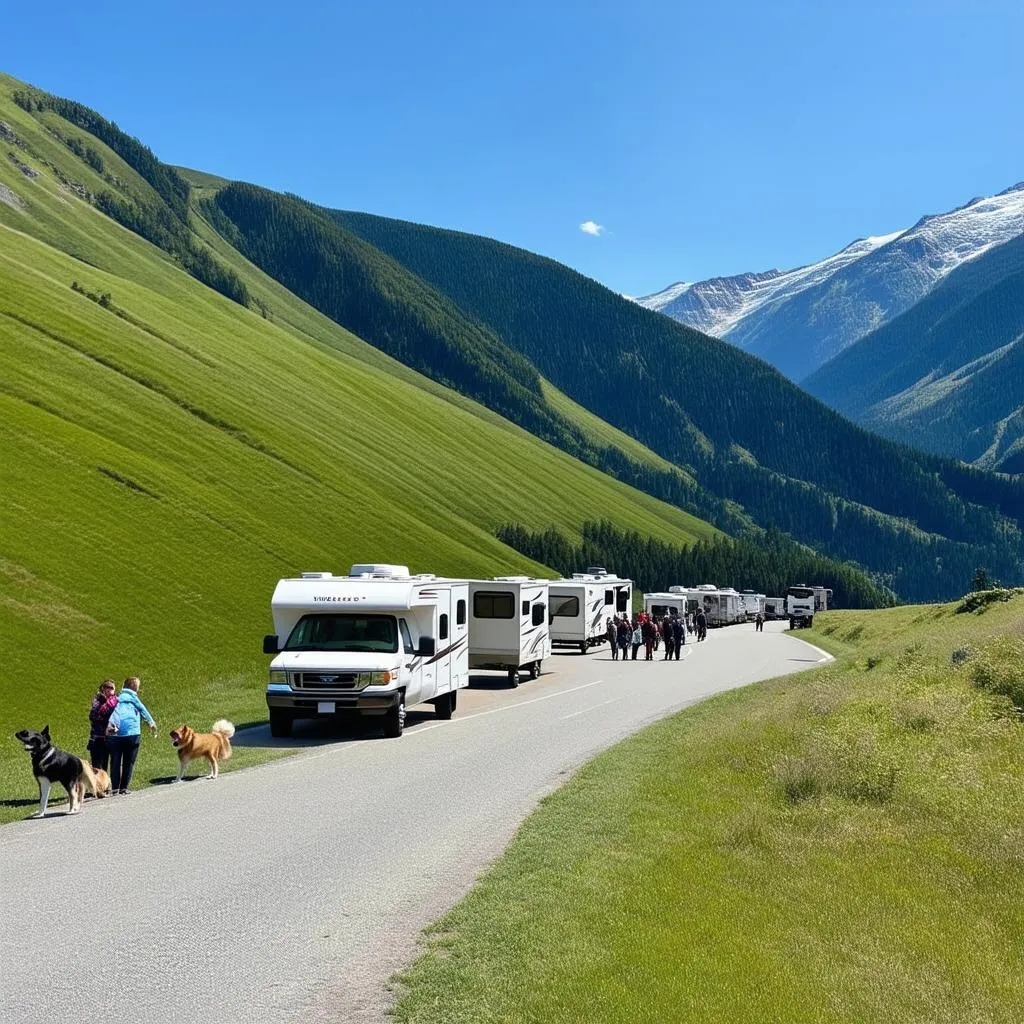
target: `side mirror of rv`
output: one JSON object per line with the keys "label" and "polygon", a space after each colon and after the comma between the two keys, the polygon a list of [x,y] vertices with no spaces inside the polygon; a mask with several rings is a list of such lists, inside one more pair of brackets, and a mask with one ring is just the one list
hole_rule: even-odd
{"label": "side mirror of rv", "polygon": [[275,633],[270,635],[265,635],[263,639],[263,654],[274,655],[278,654],[280,650],[278,642],[278,638]]}
{"label": "side mirror of rv", "polygon": [[434,638],[430,637],[420,637],[419,646],[416,652],[418,656],[433,656],[436,651],[436,643]]}

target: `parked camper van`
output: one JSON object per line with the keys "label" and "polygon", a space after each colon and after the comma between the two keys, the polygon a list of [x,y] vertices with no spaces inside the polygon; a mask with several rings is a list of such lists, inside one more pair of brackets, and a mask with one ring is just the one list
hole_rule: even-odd
{"label": "parked camper van", "polygon": [[783,597],[765,597],[765,618],[770,620],[786,618],[786,599]]}
{"label": "parked camper van", "polygon": [[533,679],[539,677],[543,660],[552,653],[548,612],[549,594],[549,581],[521,576],[506,576],[487,581],[469,581],[469,668],[507,671],[510,685],[518,687],[521,670],[526,670]]}
{"label": "parked camper van", "polygon": [[632,582],[609,573],[603,567],[592,567],[584,573],[574,573],[572,578],[553,581],[549,587],[551,637],[552,645],[578,647],[585,655],[590,648],[606,640],[606,619],[618,615],[631,615],[632,603]]}
{"label": "parked camper van", "polygon": [[813,627],[813,618],[816,607],[815,588],[804,585],[790,586],[787,591],[786,604],[786,612],[789,619],[790,629]]}
{"label": "parked camper van", "polygon": [[345,577],[325,572],[303,573],[301,577],[279,580],[271,601],[275,633],[264,637],[264,653],[276,655],[271,663],[266,694],[272,736],[290,736],[293,720],[351,712],[382,717],[385,736],[398,737],[403,731],[407,707],[431,701],[439,718],[450,719],[456,707],[457,690],[468,685],[468,582],[423,575],[411,576],[406,565],[356,564]]}
{"label": "parked camper van", "polygon": [[812,585],[811,588],[814,592],[815,600],[815,611],[826,611],[832,605],[833,590],[819,585]]}

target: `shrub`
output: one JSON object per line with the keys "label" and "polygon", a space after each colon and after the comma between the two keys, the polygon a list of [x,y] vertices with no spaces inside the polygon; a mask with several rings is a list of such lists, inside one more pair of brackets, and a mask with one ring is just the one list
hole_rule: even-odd
{"label": "shrub", "polygon": [[819,766],[810,759],[790,756],[785,756],[775,769],[776,779],[789,803],[796,804],[820,795],[825,789]]}
{"label": "shrub", "polygon": [[1024,638],[1016,636],[1000,636],[989,642],[971,663],[970,678],[975,686],[988,692],[1008,699],[1016,709],[1024,709]]}
{"label": "shrub", "polygon": [[955,610],[957,614],[971,613],[976,612],[983,613],[992,603],[1007,602],[1016,596],[1024,594],[1024,588],[997,588],[972,592],[965,596]]}

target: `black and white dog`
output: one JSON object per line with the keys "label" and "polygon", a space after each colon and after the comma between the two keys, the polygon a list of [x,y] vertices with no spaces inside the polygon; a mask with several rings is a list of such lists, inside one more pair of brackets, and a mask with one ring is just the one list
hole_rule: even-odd
{"label": "black and white dog", "polygon": [[14,737],[23,744],[24,748],[31,756],[33,773],[38,783],[40,795],[40,808],[32,817],[43,817],[46,812],[51,785],[59,782],[69,794],[70,809],[68,813],[74,814],[79,811],[83,803],[88,772],[80,758],[57,747],[51,742],[48,725],[40,732],[21,730]]}

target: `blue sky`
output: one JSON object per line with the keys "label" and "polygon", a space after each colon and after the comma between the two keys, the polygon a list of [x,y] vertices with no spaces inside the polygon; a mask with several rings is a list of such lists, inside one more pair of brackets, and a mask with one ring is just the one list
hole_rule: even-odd
{"label": "blue sky", "polygon": [[811,262],[861,235],[885,233],[1023,179],[1024,6],[1018,2],[764,3],[745,2],[521,3],[272,3],[172,5],[97,2],[84,6],[58,3],[12,4],[4,11],[3,71],[94,107],[151,146],[162,159],[300,194],[324,205],[363,210],[490,235],[561,260],[621,291],[638,295],[677,281]]}

